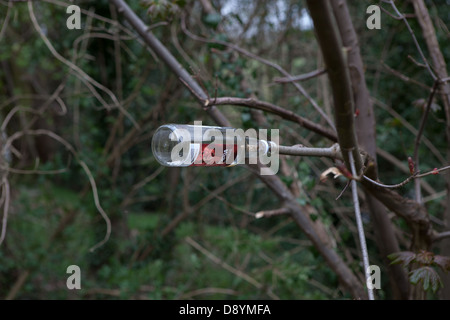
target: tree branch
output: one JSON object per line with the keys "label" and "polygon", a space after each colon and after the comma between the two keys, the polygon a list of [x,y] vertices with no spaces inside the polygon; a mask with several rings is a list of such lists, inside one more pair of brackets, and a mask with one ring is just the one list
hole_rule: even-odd
{"label": "tree branch", "polygon": [[323,56],[333,93],[334,106],[335,112],[335,121],[339,143],[345,162],[347,169],[350,170],[350,163],[346,151],[351,150],[355,161],[356,172],[360,174],[363,164],[359,151],[354,123],[354,107],[353,96],[350,77],[346,59],[347,54],[341,40],[329,0],[308,0],[307,3],[314,25],[317,37]]}
{"label": "tree branch", "polygon": [[[123,0],[110,0],[117,8],[119,13],[123,14],[123,15],[145,42],[156,54],[178,77],[187,87],[201,103],[209,97],[207,95],[200,86],[182,66],[160,41],[157,39],[144,23],[131,9]],[[223,126],[231,126],[230,122],[226,118],[220,111],[213,107],[207,110],[207,112],[217,123]]]}
{"label": "tree branch", "polygon": [[290,146],[278,146],[278,153],[280,154],[298,156],[308,156],[321,157],[325,157],[342,160],[342,155],[339,149],[339,145],[336,144],[328,148],[312,148],[308,147]]}
{"label": "tree branch", "polygon": [[297,81],[303,81],[311,79],[315,77],[317,77],[326,73],[326,69],[319,69],[308,73],[296,76],[288,77],[278,77],[274,78],[274,82],[281,83],[287,83]]}
{"label": "tree branch", "polygon": [[442,232],[437,234],[433,236],[432,240],[433,242],[437,242],[447,238],[450,238],[450,231],[444,231],[446,232]]}
{"label": "tree branch", "polygon": [[332,131],[326,128],[325,128],[314,122],[302,117],[291,111],[276,105],[266,102],[250,98],[225,97],[222,97],[209,100],[205,100],[205,107],[221,105],[227,105],[244,106],[269,112],[278,115],[284,119],[289,120],[295,122],[299,124],[303,127],[319,134],[335,142],[337,141],[336,134]]}
{"label": "tree branch", "polygon": [[[365,236],[361,214],[358,196],[357,188],[357,184],[355,180],[351,180],[352,193],[352,197],[354,206],[358,232],[360,243],[363,260],[364,271],[366,282],[370,278],[370,274],[368,269],[369,267],[369,260],[368,253]],[[352,151],[348,151],[349,155],[352,176],[356,176],[357,174],[353,159]],[[368,294],[369,300],[374,300],[373,288],[368,288]]]}

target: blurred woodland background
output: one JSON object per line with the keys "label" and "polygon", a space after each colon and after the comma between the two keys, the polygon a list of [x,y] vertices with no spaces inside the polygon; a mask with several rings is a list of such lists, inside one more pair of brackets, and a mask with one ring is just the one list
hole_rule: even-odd
{"label": "blurred woodland background", "polygon": [[[335,164],[331,158],[282,156],[280,171],[274,179],[285,186],[293,198],[283,199],[244,165],[229,168],[213,167],[168,168],[160,166],[151,154],[151,134],[162,124],[203,122],[206,126],[216,124],[190,91],[137,32],[112,1],[14,1],[0,0],[0,114],[2,157],[0,169],[2,173],[0,269],[0,299],[341,299],[364,298],[365,279],[350,187],[336,200],[348,181],[344,176],[320,180],[321,173]],[[255,0],[147,0],[126,2],[208,95],[210,101],[222,97],[251,98],[272,103],[332,131],[324,115],[334,120],[333,89],[305,0]],[[417,3],[425,3],[444,61],[450,62],[450,0],[406,1],[394,1],[408,24],[398,16],[389,1],[345,1],[359,42],[366,84],[372,104],[369,111],[375,119],[378,180],[387,185],[400,183],[410,176],[407,158],[413,156],[416,140],[425,112],[427,116],[418,153],[421,173],[450,165],[447,153],[450,144],[446,133],[450,124],[443,99],[445,83],[433,79],[417,48],[418,44],[437,78],[445,78],[438,72],[417,14]],[[429,261],[414,260],[415,266],[390,266],[385,235],[391,236],[390,245],[404,251],[449,255],[450,240],[445,236],[450,220],[446,171],[419,179],[422,197],[417,206],[425,210],[430,236],[425,245],[412,245],[417,238],[410,219],[383,205],[377,211],[391,226],[387,231],[377,225],[364,187],[359,188],[362,214],[371,264],[381,267],[381,289],[376,290],[376,299],[406,299],[417,286],[429,299],[450,299],[450,277]],[[235,128],[279,128],[281,144],[328,147],[335,142],[296,123],[264,111],[242,106],[219,105],[220,110]],[[306,234],[297,215],[290,218],[288,209],[277,209],[292,200],[326,245],[324,249]],[[81,8],[81,29],[68,30],[66,8],[73,3]],[[80,266],[82,290],[67,290],[67,266]],[[393,190],[408,203],[396,202],[405,208],[417,198],[414,181]],[[368,5],[381,5],[381,29],[367,29]],[[296,88],[279,69],[283,68],[292,76],[310,74]],[[435,271],[411,279],[419,265]],[[355,105],[355,122],[367,110]],[[330,251],[342,261],[334,264],[327,255]],[[262,211],[268,215],[258,219],[254,215]]]}

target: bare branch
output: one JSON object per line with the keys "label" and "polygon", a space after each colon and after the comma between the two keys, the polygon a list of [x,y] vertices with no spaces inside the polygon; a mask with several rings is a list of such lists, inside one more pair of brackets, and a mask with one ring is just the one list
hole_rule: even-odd
{"label": "bare branch", "polygon": [[[352,195],[355,213],[356,220],[361,249],[363,260],[364,271],[366,282],[370,278],[370,274],[368,269],[369,267],[369,260],[368,253],[365,236],[361,214],[358,196],[357,183],[353,178],[350,183],[352,188]],[[348,156],[350,160],[351,171],[353,176],[357,176],[357,171],[356,171],[352,153],[353,152],[349,151]],[[368,294],[369,300],[374,300],[373,288],[368,288]]]}
{"label": "bare branch", "polygon": [[10,188],[8,179],[4,176],[2,183],[2,197],[3,201],[2,202],[3,206],[3,210],[2,227],[0,237],[0,247],[3,242],[5,238],[8,218],[9,205],[10,199]]}
{"label": "bare branch", "polygon": [[339,144],[335,144],[328,148],[314,148],[294,146],[278,146],[278,153],[280,154],[298,156],[306,156],[321,157],[325,157],[342,160],[342,155],[339,148]]}
{"label": "bare branch", "polygon": [[[123,0],[110,0],[117,8],[118,12],[122,14],[138,33],[146,43],[156,54],[172,71],[183,83],[188,85],[187,87],[191,93],[193,93],[201,103],[208,98],[206,94],[199,85],[180,64],[170,52],[153,34],[144,23]],[[207,110],[207,112],[217,123],[223,126],[231,126],[229,122],[220,111],[213,107]]]}
{"label": "bare branch", "polygon": [[440,168],[436,168],[427,172],[419,174],[421,173],[417,172],[416,174],[412,175],[403,181],[397,184],[391,185],[382,184],[382,183],[373,180],[366,176],[363,176],[364,179],[380,187],[392,189],[399,188],[405,185],[413,180],[427,176],[432,175],[436,175],[440,173],[441,172],[446,171],[450,169],[450,166]]}
{"label": "bare branch", "polygon": [[[31,20],[33,23],[34,27],[54,57],[70,68],[71,71],[75,73],[85,84],[91,85],[90,88],[94,86],[109,95],[114,104],[121,112],[125,114],[132,123],[139,129],[139,126],[131,115],[125,110],[123,108],[114,93],[103,85],[98,82],[91,77],[85,72],[76,65],[66,59],[57,52],[47,37],[42,30],[34,14],[33,6],[32,1],[28,2],[28,7]],[[106,109],[110,109],[108,104],[104,100],[96,90],[92,90],[97,99],[102,102]]]}
{"label": "bare branch", "polygon": [[296,76],[288,77],[278,77],[274,78],[274,82],[281,83],[287,83],[297,81],[303,81],[307,80],[323,75],[327,72],[325,68],[324,69],[320,69],[304,74]]}
{"label": "bare branch", "polygon": [[345,151],[352,150],[357,173],[361,171],[363,165],[358,146],[354,121],[354,105],[352,87],[345,51],[332,10],[330,2],[325,0],[308,0],[307,4],[314,24],[317,37],[328,72],[327,72],[333,92],[333,96],[335,112],[335,120],[339,144],[344,157],[347,168],[350,168],[348,156]]}
{"label": "bare branch", "polygon": [[[435,81],[430,95],[429,96],[427,104],[422,117],[418,133],[416,137],[414,148],[413,159],[415,163],[417,170],[419,170],[419,165],[418,150],[420,142],[426,122],[428,117],[433,99],[439,84],[439,82]],[[420,182],[416,179],[415,186],[415,196],[417,202],[422,203],[422,197],[421,193]]]}
{"label": "bare branch", "polygon": [[435,235],[434,236],[432,239],[433,242],[437,242],[447,238],[450,238],[450,231],[444,231],[446,232],[442,232]]}
{"label": "bare branch", "polygon": [[425,125],[430,111],[434,96],[438,87],[439,83],[439,81],[435,81],[430,94],[428,98],[427,104],[423,114],[418,132],[416,138],[414,146],[414,150],[413,157],[414,161],[418,161],[418,150],[422,136]]}
{"label": "bare branch", "polygon": [[299,124],[303,127],[319,134],[333,141],[338,141],[335,133],[328,129],[324,128],[318,124],[310,120],[300,116],[295,113],[291,111],[271,103],[250,98],[222,97],[209,100],[205,100],[204,104],[206,108],[210,106],[225,105],[245,106],[269,112],[278,115],[284,119],[289,120],[295,122]]}

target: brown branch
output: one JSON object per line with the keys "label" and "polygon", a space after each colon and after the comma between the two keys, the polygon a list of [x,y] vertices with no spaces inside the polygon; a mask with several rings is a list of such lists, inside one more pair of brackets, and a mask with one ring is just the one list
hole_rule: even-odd
{"label": "brown branch", "polygon": [[395,76],[406,82],[409,82],[419,86],[424,89],[428,90],[431,88],[427,85],[423,84],[423,83],[411,78],[400,72],[390,67],[390,66],[383,62],[381,62],[382,66],[388,71]]}
{"label": "brown branch", "polygon": [[317,37],[328,72],[330,83],[332,88],[335,112],[335,121],[339,144],[344,157],[347,168],[350,170],[350,163],[347,155],[344,151],[351,150],[355,161],[356,172],[360,173],[363,165],[357,142],[354,120],[354,105],[351,81],[346,58],[347,54],[345,51],[332,10],[330,2],[325,0],[308,0],[307,4],[314,24]]}
{"label": "brown branch", "polygon": [[450,238],[450,231],[444,231],[446,232],[442,232],[437,234],[433,236],[432,240],[433,242],[437,242],[447,238]]}
{"label": "brown branch", "polygon": [[[343,44],[347,49],[347,58],[354,102],[355,106],[359,111],[359,115],[355,122],[355,126],[358,142],[361,146],[369,155],[375,165],[368,174],[374,178],[378,176],[377,168],[376,139],[375,127],[376,123],[373,105],[365,79],[364,65],[362,59],[356,31],[352,23],[352,18],[345,0],[336,0],[331,3]],[[371,215],[375,232],[375,239],[384,263],[387,269],[394,297],[401,299],[407,299],[409,286],[406,274],[400,266],[391,266],[386,257],[390,253],[400,251],[393,224],[389,218],[385,213],[384,205],[379,201],[364,188],[364,192]]]}
{"label": "brown branch", "polygon": [[30,273],[30,271],[29,270],[25,270],[20,273],[20,274],[13,286],[10,290],[5,298],[5,300],[14,300],[17,294],[23,286]]}
{"label": "brown branch", "polygon": [[324,128],[318,124],[308,119],[302,117],[291,111],[271,103],[250,98],[224,97],[219,98],[209,100],[205,100],[205,107],[221,105],[227,105],[244,106],[269,112],[278,115],[284,119],[289,120],[295,122],[299,124],[303,127],[321,135],[335,142],[338,140],[334,132],[326,128]]}
{"label": "brown branch", "polygon": [[339,148],[339,144],[335,144],[328,148],[312,148],[308,147],[290,146],[278,146],[278,153],[285,155],[301,156],[316,157],[327,157],[333,159],[337,159],[342,160],[342,155]]}
{"label": "brown branch", "polygon": [[[165,46],[157,39],[144,23],[123,0],[110,0],[117,8],[118,12],[122,14],[146,43],[155,53],[171,70],[184,83],[188,85],[187,87],[194,96],[202,102],[208,98],[207,94],[203,90],[199,85],[181,65]],[[223,126],[231,126],[230,122],[224,116],[220,111],[213,107],[207,110],[207,113],[219,124]]]}
{"label": "brown branch", "polygon": [[[416,137],[414,148],[413,159],[417,170],[419,170],[419,162],[418,151],[421,139],[425,125],[427,121],[433,99],[439,84],[439,82],[435,81],[430,95],[429,96],[427,104],[422,117],[418,133]],[[421,193],[420,182],[417,180],[415,183],[415,196],[417,202],[422,203],[422,197]]]}
{"label": "brown branch", "polygon": [[287,83],[297,81],[303,81],[311,79],[317,77],[326,73],[326,69],[319,69],[308,73],[300,75],[289,77],[278,77],[274,78],[274,82],[281,83]]}
{"label": "brown branch", "polygon": [[397,215],[401,217],[406,221],[410,228],[413,236],[411,247],[412,250],[419,250],[424,248],[428,248],[431,242],[432,229],[426,209],[415,201],[403,197],[390,189],[378,186],[364,179],[361,182],[370,192],[373,196],[383,203],[386,207]]}

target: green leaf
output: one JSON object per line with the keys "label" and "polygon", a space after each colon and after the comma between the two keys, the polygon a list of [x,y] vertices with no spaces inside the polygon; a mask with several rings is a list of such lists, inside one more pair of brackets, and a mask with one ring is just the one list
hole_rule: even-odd
{"label": "green leaf", "polygon": [[408,251],[405,251],[401,252],[393,253],[387,256],[391,260],[392,260],[391,264],[402,264],[403,268],[407,266],[415,259],[416,255],[415,253]]}
{"label": "green leaf", "polygon": [[426,292],[431,290],[434,294],[440,287],[444,287],[443,286],[442,282],[437,272],[431,267],[425,266],[411,271],[409,275],[410,283],[417,285],[421,280],[423,284],[423,288]]}

